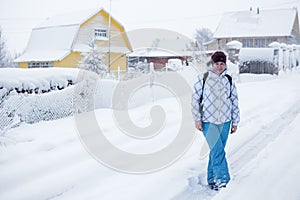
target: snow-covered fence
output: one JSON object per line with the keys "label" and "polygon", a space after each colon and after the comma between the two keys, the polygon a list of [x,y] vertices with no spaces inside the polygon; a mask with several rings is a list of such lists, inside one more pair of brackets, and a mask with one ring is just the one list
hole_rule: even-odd
{"label": "snow-covered fence", "polygon": [[229,60],[235,63],[239,63],[240,73],[260,73],[277,74],[281,70],[287,70],[299,66],[300,62],[300,45],[294,45],[296,44],[289,45],[282,43],[274,42],[269,44],[269,48],[242,48],[242,44],[237,41],[232,41],[226,44],[226,50],[229,56]]}
{"label": "snow-covered fence", "polygon": [[[1,69],[0,76],[1,83],[0,94],[0,133],[12,124],[13,121],[17,116],[21,122],[30,123],[35,123],[40,121],[55,120],[73,115],[74,103],[74,94],[79,91],[73,89],[78,85],[83,85],[78,96],[83,95],[91,90],[87,84],[82,84],[82,80],[78,79],[79,74],[83,71],[76,69],[51,68],[45,69],[21,69]],[[96,109],[103,108],[110,108],[112,95],[118,81],[105,79],[91,72],[96,78],[100,77],[94,94],[95,98],[94,105]],[[69,85],[67,81],[71,80],[75,85]],[[42,91],[49,88],[50,92],[44,93]],[[38,91],[37,93],[28,91]],[[20,91],[27,91],[25,92],[18,92]],[[81,102],[84,103],[85,99]]]}
{"label": "snow-covered fence", "polygon": [[[17,85],[7,83],[7,86],[0,89],[0,133],[1,133],[13,124],[14,119],[18,118],[20,123],[35,123],[41,121],[53,120],[71,116],[76,112],[85,112],[85,103],[87,108],[89,108],[88,102],[85,97],[88,97],[91,92],[94,98],[93,107],[94,109],[107,108],[111,108],[112,100],[115,90],[120,81],[116,80],[102,79],[100,77],[95,88],[91,91],[92,88],[89,84],[85,84],[84,80],[79,80],[77,76],[74,80],[76,84],[60,90],[56,90],[46,93],[19,93],[15,90],[9,90],[6,88],[12,88]],[[133,99],[130,99],[130,103],[129,107],[132,108],[150,102],[155,99],[159,99],[168,97],[173,94],[163,92],[164,88],[153,86],[151,84],[140,87],[138,94],[135,94]],[[26,82],[30,80],[35,80],[34,84],[42,86],[46,82],[54,79],[41,79],[39,70],[35,70],[27,80],[24,75],[22,80]],[[146,78],[151,76],[153,78],[161,76],[161,73],[171,73],[173,72],[155,72],[150,74],[144,74],[137,78]],[[56,77],[63,77],[67,75],[63,71],[56,71]],[[13,77],[11,73],[11,80],[16,79],[17,81],[19,73],[17,68]],[[76,102],[84,110],[76,110]],[[19,79],[17,82],[19,87],[24,85]],[[131,79],[130,81],[134,81],[137,79]],[[184,70],[180,72],[184,74]],[[154,94],[153,90],[157,91]],[[97,76],[94,73],[93,76]]]}
{"label": "snow-covered fence", "polygon": [[242,48],[239,53],[240,73],[254,73],[259,74],[263,73],[272,74],[278,74],[278,66],[274,61],[274,49],[270,48]]}
{"label": "snow-covered fence", "polygon": [[274,43],[269,44],[269,47],[273,49],[274,49],[275,54],[274,55],[274,63],[278,65],[279,70],[286,70],[291,69],[295,67],[299,66],[300,62],[300,45],[292,44],[293,45],[288,45],[284,43],[272,42]]}
{"label": "snow-covered fence", "polygon": [[[66,107],[66,102],[70,100],[69,96],[60,95],[59,99],[55,98],[55,93],[47,96],[47,92],[61,90],[76,83],[77,74],[78,74],[79,69],[53,68],[39,68],[31,69],[9,68],[0,68],[0,130],[1,130],[10,125],[15,117],[19,116],[21,120],[30,123],[45,120],[60,118],[70,115],[70,106]],[[49,100],[49,103],[45,102]]]}
{"label": "snow-covered fence", "polygon": [[10,125],[15,117],[18,116],[21,122],[31,123],[35,123],[44,120],[52,120],[61,118],[69,116],[72,114],[72,89],[70,88],[68,89],[42,94],[26,94],[13,92],[9,94],[0,106],[0,130]]}

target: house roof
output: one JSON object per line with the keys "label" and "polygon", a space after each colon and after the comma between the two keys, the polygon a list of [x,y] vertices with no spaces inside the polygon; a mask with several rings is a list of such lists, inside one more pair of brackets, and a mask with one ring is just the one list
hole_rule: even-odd
{"label": "house roof", "polygon": [[[73,25],[69,26],[65,25],[65,26],[52,27],[46,28],[33,29],[26,49],[25,53],[16,59],[15,58],[15,62],[41,61],[60,61],[71,52],[72,45],[77,32],[79,27],[78,25]],[[46,56],[47,52],[50,55]]]}
{"label": "house roof", "polygon": [[69,25],[80,25],[103,9],[104,8],[99,8],[97,9],[93,9],[78,11],[68,13],[60,14],[62,15],[57,15],[47,19],[43,22],[35,27],[35,29],[45,28],[62,26]]}
{"label": "house roof", "polygon": [[[140,29],[133,31],[128,32],[128,36],[131,40],[131,44],[134,50],[147,49],[151,48],[153,49],[158,48],[156,49],[161,49],[179,54],[180,54],[185,51],[187,51],[187,49],[194,41],[186,36],[181,34],[174,31],[164,29],[152,28],[146,28],[144,29]],[[155,51],[151,52],[154,53]],[[139,51],[138,54],[140,53]]]}
{"label": "house roof", "polygon": [[[69,54],[71,50],[75,51],[78,50],[78,47],[73,47],[75,40],[81,24],[85,22],[93,16],[102,10],[106,12],[102,7],[97,9],[92,9],[88,10],[80,11],[59,15],[49,18],[45,21],[40,24],[33,29],[28,43],[24,54],[17,58],[15,62],[42,61],[60,61]],[[116,51],[118,49],[113,49]]]}
{"label": "house roof", "polygon": [[297,10],[293,8],[292,9],[260,10],[258,13],[257,10],[247,11],[229,12],[224,14],[213,36],[215,38],[225,38],[232,37],[230,38],[239,37],[250,37],[281,36],[287,36],[291,35],[293,27],[297,14]]}

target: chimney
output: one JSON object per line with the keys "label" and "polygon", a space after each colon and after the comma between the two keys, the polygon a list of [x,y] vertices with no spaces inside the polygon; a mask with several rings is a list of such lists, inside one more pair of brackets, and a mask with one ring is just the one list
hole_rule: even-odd
{"label": "chimney", "polygon": [[259,12],[259,8],[257,8],[257,14],[259,14],[260,10]]}

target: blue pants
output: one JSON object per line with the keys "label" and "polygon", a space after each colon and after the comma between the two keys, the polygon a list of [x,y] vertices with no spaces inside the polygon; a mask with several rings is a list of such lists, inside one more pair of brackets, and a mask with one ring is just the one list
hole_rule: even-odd
{"label": "blue pants", "polygon": [[227,140],[231,123],[230,121],[219,125],[207,122],[203,122],[202,125],[203,129],[203,133],[209,146],[210,150],[208,166],[207,175],[207,180],[208,184],[213,184],[217,181],[228,183],[230,179],[230,175],[229,174],[227,161],[225,155],[225,147]]}

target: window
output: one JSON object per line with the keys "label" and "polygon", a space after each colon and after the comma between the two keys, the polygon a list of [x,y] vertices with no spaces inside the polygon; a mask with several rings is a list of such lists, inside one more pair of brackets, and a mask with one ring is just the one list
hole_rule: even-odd
{"label": "window", "polygon": [[95,27],[94,32],[95,39],[99,40],[102,39],[107,39],[107,29],[103,28],[96,28]]}
{"label": "window", "polygon": [[265,47],[265,39],[256,39],[255,42],[255,47]]}
{"label": "window", "polygon": [[42,68],[53,67],[53,62],[29,62],[28,67],[31,68]]}
{"label": "window", "polygon": [[246,47],[244,48],[249,47],[253,47],[253,40],[251,39],[244,39],[243,42],[243,47]]}

